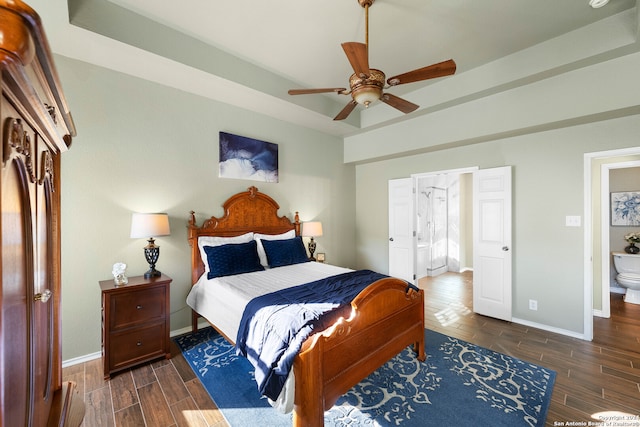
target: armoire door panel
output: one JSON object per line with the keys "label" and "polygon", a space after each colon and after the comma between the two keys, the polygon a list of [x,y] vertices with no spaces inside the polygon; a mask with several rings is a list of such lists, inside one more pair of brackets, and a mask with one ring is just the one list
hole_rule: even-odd
{"label": "armoire door panel", "polygon": [[31,350],[31,305],[29,300],[33,287],[33,253],[31,225],[31,199],[27,168],[22,159],[18,157],[13,157],[3,164],[1,180],[2,204],[2,218],[1,222],[2,244],[2,313],[0,340],[0,346],[3,350],[3,356],[0,360],[1,381],[5,391],[2,395],[0,404],[1,424],[7,426],[29,426],[31,397],[31,372],[30,368]]}
{"label": "armoire door panel", "polygon": [[34,375],[33,412],[34,420],[38,423],[45,424],[52,404],[53,359],[54,355],[53,304],[52,292],[56,291],[53,282],[53,251],[52,244],[54,240],[52,236],[53,224],[53,193],[52,176],[53,172],[46,164],[51,155],[46,146],[41,140],[36,139],[36,163],[38,174],[34,187],[36,199],[36,209],[34,214],[35,226],[35,254],[36,254],[33,309],[33,367]]}

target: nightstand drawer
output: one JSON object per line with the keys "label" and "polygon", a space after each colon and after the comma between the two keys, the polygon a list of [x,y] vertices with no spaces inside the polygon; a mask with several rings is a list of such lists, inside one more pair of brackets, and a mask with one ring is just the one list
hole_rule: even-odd
{"label": "nightstand drawer", "polygon": [[137,324],[165,318],[165,287],[159,287],[137,290],[115,295],[111,297],[111,312],[109,317],[111,331],[115,330],[130,327]]}
{"label": "nightstand drawer", "polygon": [[139,328],[124,332],[112,334],[110,340],[111,347],[109,356],[111,369],[116,370],[121,367],[126,366],[165,355],[165,341],[167,333],[165,323],[162,322],[158,324]]}

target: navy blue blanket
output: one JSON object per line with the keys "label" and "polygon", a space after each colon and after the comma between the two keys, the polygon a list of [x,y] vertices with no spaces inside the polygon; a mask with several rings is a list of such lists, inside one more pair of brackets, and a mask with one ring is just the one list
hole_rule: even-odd
{"label": "navy blue blanket", "polygon": [[250,301],[244,311],[236,341],[238,353],[246,357],[255,367],[255,377],[260,393],[275,401],[278,396],[292,367],[293,362],[303,343],[315,330],[320,331],[331,325],[322,324],[328,321],[329,312],[351,302],[360,292],[370,284],[387,276],[368,270],[359,270],[338,275],[257,297]]}

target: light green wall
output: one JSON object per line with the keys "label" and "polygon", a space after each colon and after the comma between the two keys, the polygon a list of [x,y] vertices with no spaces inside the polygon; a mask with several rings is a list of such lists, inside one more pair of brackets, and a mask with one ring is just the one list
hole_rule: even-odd
{"label": "light green wall", "polygon": [[[638,145],[637,136],[640,132],[640,116],[622,118],[538,133],[366,164],[356,165],[356,210],[358,267],[388,271],[387,226],[388,222],[387,181],[419,173],[476,166],[485,168],[513,165],[513,317],[578,333],[583,333],[584,268],[583,261],[583,227],[565,227],[565,215],[583,215],[583,177],[584,153],[596,152]],[[528,311],[528,299],[538,299],[538,311]],[[404,134],[400,128],[395,138],[402,139]]]}
{"label": "light green wall", "polygon": [[[147,268],[142,249],[146,241],[129,238],[131,212],[169,212],[172,236],[156,239],[162,250],[157,268],[174,279],[171,288],[171,329],[175,330],[190,326],[190,310],[186,309],[185,298],[190,287],[190,259],[185,229],[189,211],[194,210],[200,223],[207,217],[223,215],[220,205],[229,197],[253,184],[280,203],[280,214],[291,217],[298,210],[302,220],[321,220],[325,234],[317,240],[319,252],[326,252],[327,260],[335,264],[355,267],[354,197],[354,165],[344,165],[342,140],[297,126],[61,56],[56,56],[55,61],[78,131],[72,146],[62,159],[62,319],[64,360],[99,352],[101,337],[101,296],[97,281],[110,279],[114,262],[127,262],[129,275],[141,275]],[[218,131],[225,131],[278,144],[280,183],[272,183],[218,178]]]}

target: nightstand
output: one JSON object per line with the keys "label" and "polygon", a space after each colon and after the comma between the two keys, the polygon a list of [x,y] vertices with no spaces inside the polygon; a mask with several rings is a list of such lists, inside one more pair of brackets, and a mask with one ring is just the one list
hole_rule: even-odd
{"label": "nightstand", "polygon": [[159,277],[145,279],[143,276],[130,277],[127,285],[117,286],[113,279],[98,282],[102,292],[102,353],[104,368],[104,378],[109,379],[111,374],[160,357],[170,358],[170,284],[173,280],[164,274]]}

